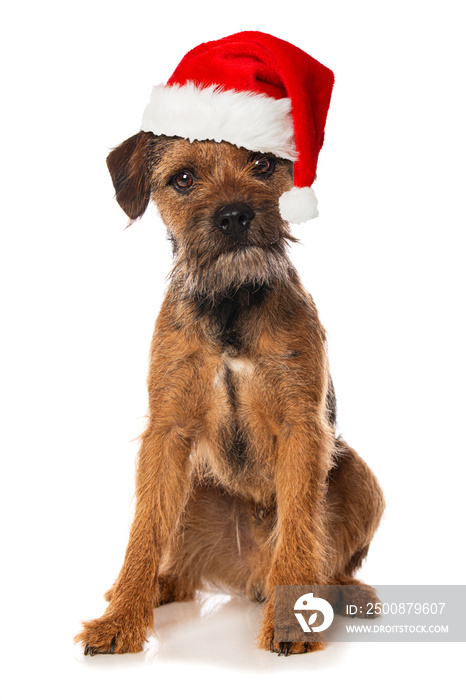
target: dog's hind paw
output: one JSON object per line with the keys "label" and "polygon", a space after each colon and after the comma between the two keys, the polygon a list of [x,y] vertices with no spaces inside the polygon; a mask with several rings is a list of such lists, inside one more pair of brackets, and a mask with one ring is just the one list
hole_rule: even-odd
{"label": "dog's hind paw", "polygon": [[345,582],[341,587],[341,593],[340,600],[334,604],[334,611],[338,614],[351,617],[370,618],[378,617],[380,615],[379,611],[380,600],[375,589],[354,579],[350,579],[349,582]]}

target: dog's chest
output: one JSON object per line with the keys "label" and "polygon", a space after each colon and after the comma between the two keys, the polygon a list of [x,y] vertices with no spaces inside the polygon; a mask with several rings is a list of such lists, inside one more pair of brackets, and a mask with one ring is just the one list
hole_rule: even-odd
{"label": "dog's chest", "polygon": [[218,449],[235,475],[251,470],[253,459],[254,435],[251,434],[250,418],[251,406],[250,396],[254,390],[254,363],[249,359],[229,356],[226,352],[223,357],[223,361],[213,379],[213,387],[215,399],[215,403],[218,407],[218,422],[216,428],[216,440]]}
{"label": "dog's chest", "polygon": [[[257,313],[263,305],[269,292],[268,288],[262,285],[252,284],[242,286],[218,299],[210,297],[201,297],[196,300],[196,312],[205,319],[207,335],[223,348],[227,357],[232,353],[240,353],[244,351],[245,339],[251,326],[257,319]],[[238,363],[230,368],[236,373],[241,373],[247,365]]]}
{"label": "dog's chest", "polygon": [[257,417],[254,406],[257,399],[258,380],[257,369],[253,361],[246,357],[232,356],[225,352],[212,379],[212,408],[208,418],[206,431],[200,439],[193,453],[193,457],[204,475],[213,478],[225,487],[248,497],[260,498],[272,488],[272,480],[267,473],[263,457],[267,450],[266,441],[257,429]]}

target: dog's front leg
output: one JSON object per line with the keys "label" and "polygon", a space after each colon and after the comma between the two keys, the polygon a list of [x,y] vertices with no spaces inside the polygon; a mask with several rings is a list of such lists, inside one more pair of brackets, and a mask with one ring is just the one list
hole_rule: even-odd
{"label": "dog's front leg", "polygon": [[288,640],[274,639],[274,585],[322,584],[326,582],[325,566],[326,562],[325,496],[327,476],[331,461],[333,434],[324,420],[317,416],[313,419],[308,417],[294,422],[284,421],[279,435],[276,470],[277,528],[276,545],[268,578],[266,584],[268,599],[264,612],[258,643],[260,647],[287,654],[322,649],[324,644],[318,639],[309,644],[291,644]]}
{"label": "dog's front leg", "polygon": [[150,423],[143,437],[139,455],[136,479],[136,507],[123,567],[113,588],[108,608],[101,618],[84,623],[83,631],[74,639],[85,647],[85,654],[137,652],[141,650],[148,630],[152,627],[154,599],[157,583],[157,574],[162,554],[175,530],[190,490],[189,454],[198,427],[189,396],[196,395],[191,376],[187,382],[181,382],[178,376],[177,390],[170,391],[165,379],[164,391],[156,392],[160,397],[153,396]]}

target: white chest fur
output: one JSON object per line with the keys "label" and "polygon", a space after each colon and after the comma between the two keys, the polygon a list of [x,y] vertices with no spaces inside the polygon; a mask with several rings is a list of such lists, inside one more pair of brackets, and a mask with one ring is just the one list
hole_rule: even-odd
{"label": "white chest fur", "polygon": [[232,357],[225,353],[222,357],[222,362],[214,376],[213,382],[214,388],[219,389],[224,388],[227,376],[230,372],[233,376],[236,384],[240,383],[241,381],[250,377],[254,371],[254,363],[248,359],[237,357]]}

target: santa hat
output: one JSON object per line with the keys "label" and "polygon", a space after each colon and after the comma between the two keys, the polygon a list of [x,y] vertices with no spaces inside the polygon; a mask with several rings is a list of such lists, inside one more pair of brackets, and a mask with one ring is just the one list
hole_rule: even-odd
{"label": "santa hat", "polygon": [[292,44],[262,32],[246,31],[215,41],[201,44],[186,54],[167,83],[153,87],[150,101],[144,113],[141,129],[159,135],[183,137],[191,141],[198,140],[226,141],[249,150],[272,154],[294,161],[294,187],[280,197],[280,213],[284,219],[298,224],[318,215],[316,197],[311,186],[315,178],[318,155],[323,143],[325,125],[334,79],[333,72]]}

